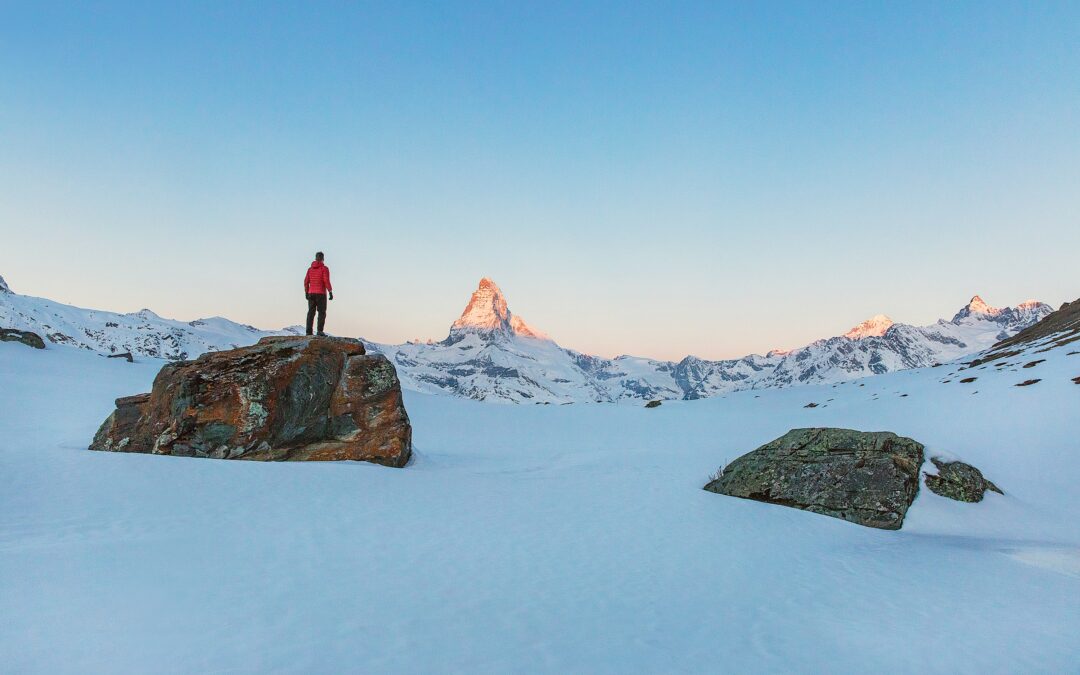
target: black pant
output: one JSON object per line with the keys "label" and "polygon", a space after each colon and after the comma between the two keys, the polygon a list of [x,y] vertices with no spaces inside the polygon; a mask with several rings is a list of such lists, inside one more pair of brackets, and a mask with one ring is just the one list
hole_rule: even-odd
{"label": "black pant", "polygon": [[324,330],[327,307],[327,296],[324,292],[323,294],[308,294],[308,309],[306,321],[306,335],[312,335],[313,321],[317,310],[318,313],[318,333],[323,334]]}

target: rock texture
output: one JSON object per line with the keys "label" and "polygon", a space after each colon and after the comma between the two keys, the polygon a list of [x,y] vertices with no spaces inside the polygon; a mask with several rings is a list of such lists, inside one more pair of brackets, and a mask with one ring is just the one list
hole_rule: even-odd
{"label": "rock texture", "polygon": [[993,482],[986,480],[980,470],[968,464],[961,462],[946,462],[937,458],[931,458],[932,462],[938,470],[938,476],[926,474],[925,481],[927,488],[939,495],[959,501],[976,503],[981,501],[984,497],[986,490],[991,490],[1000,494],[1004,494]]}
{"label": "rock texture", "polygon": [[834,428],[794,429],[777,439],[733,461],[705,489],[716,493],[789,506],[839,518],[862,525],[884,529],[900,529],[907,510],[918,493],[920,467],[923,461],[923,444],[890,432],[866,432]]}
{"label": "rock texture", "polygon": [[38,334],[31,332],[4,328],[0,328],[0,341],[7,342],[11,341],[18,342],[33,348],[44,349],[45,345],[43,340]]}
{"label": "rock texture", "polygon": [[402,402],[398,377],[392,364],[382,355],[366,355],[363,344],[357,340],[319,337],[267,337],[250,347],[205,354],[196,360],[165,365],[157,376],[151,392],[116,400],[116,409],[96,434],[89,449],[231,459],[270,460],[364,460],[397,467],[406,465],[411,455],[411,426]]}

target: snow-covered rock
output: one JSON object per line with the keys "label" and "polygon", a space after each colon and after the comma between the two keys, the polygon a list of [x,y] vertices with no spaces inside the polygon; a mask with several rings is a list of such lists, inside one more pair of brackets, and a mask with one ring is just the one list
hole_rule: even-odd
{"label": "snow-covered rock", "polygon": [[867,337],[884,335],[887,331],[894,323],[891,318],[883,314],[878,314],[854,327],[842,336],[849,339],[856,340]]}

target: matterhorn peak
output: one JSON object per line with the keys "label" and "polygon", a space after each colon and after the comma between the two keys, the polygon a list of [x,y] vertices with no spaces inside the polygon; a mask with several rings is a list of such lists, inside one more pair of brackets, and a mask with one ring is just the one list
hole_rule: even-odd
{"label": "matterhorn peak", "polygon": [[477,290],[473,292],[469,301],[462,314],[452,325],[452,329],[474,328],[484,330],[508,330],[511,316],[505,297],[500,288],[489,278],[485,277],[480,280]]}
{"label": "matterhorn peak", "polygon": [[501,290],[495,282],[488,277],[484,277],[479,282],[477,290],[473,292],[467,305],[461,315],[451,326],[451,335],[462,332],[474,332],[513,335],[545,339],[547,336],[531,327],[519,317],[513,315]]}
{"label": "matterhorn peak", "polygon": [[0,293],[12,294],[13,292],[8,285],[2,276],[0,276]]}
{"label": "matterhorn peak", "polygon": [[891,318],[883,314],[878,314],[850,329],[843,337],[854,340],[862,339],[867,337],[884,335],[894,323]]}

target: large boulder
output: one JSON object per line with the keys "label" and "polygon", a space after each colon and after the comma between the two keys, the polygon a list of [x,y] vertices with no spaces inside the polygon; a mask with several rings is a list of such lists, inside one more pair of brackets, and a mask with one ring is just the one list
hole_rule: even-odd
{"label": "large boulder", "polygon": [[89,449],[96,450],[255,460],[364,460],[397,467],[405,466],[411,455],[411,425],[403,405],[399,382],[393,365],[382,355],[366,355],[362,342],[340,337],[265,337],[256,345],[227,351],[207,353],[195,360],[166,364],[155,378],[151,393],[117,399],[116,408],[96,434]]}
{"label": "large boulder", "polygon": [[923,461],[923,444],[890,432],[866,432],[834,428],[794,429],[777,439],[733,461],[705,486],[706,490],[727,495],[788,506],[839,518],[862,525],[884,529],[900,529],[909,507],[919,490],[919,471]]}
{"label": "large boulder", "polygon": [[38,349],[45,349],[45,344],[42,338],[34,332],[5,328],[0,328],[0,341],[5,342],[18,342],[30,347]]}
{"label": "large boulder", "polygon": [[986,479],[978,468],[959,461],[948,462],[932,457],[931,461],[938,470],[938,475],[925,474],[925,481],[927,488],[938,495],[959,501],[974,503],[981,502],[987,490],[991,490],[1000,494],[1004,494],[994,483]]}

